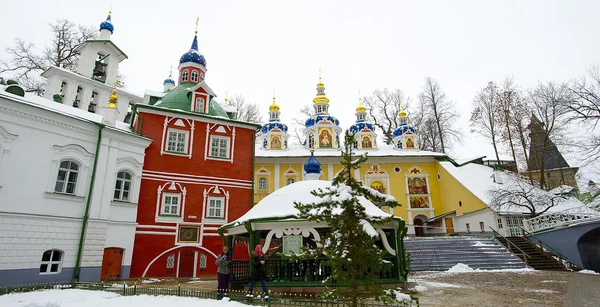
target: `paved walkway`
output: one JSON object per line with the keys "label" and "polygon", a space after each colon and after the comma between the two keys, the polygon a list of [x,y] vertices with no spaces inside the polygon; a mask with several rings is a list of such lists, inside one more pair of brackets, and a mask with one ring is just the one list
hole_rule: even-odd
{"label": "paved walkway", "polygon": [[564,307],[596,307],[600,306],[600,275],[578,273],[574,273],[570,281],[567,292],[564,304]]}

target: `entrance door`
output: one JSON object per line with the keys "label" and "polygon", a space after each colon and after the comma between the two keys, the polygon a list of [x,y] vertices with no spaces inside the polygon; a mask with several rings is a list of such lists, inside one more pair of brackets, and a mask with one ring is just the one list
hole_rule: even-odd
{"label": "entrance door", "polygon": [[419,237],[424,235],[423,220],[422,220],[419,218],[415,218],[414,221],[413,225],[415,229],[415,235]]}
{"label": "entrance door", "polygon": [[453,223],[453,219],[451,218],[445,218],[445,222],[446,232],[449,233],[454,233]]}
{"label": "entrance door", "polygon": [[195,252],[191,250],[184,250],[179,253],[179,272],[178,277],[180,278],[184,278],[188,277],[189,278],[194,277],[194,270]]}
{"label": "entrance door", "polygon": [[101,276],[101,280],[121,280],[121,269],[123,254],[124,249],[120,248],[105,248],[104,251],[102,265]]}

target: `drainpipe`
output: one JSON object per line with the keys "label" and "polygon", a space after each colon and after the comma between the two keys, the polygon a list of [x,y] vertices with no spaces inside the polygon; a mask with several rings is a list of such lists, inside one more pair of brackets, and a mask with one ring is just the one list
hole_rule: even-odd
{"label": "drainpipe", "polygon": [[89,217],[89,211],[91,203],[93,188],[95,181],[99,153],[101,142],[102,135],[102,131],[105,125],[101,123],[95,123],[98,127],[98,135],[95,152],[91,178],[88,193],[85,212],[83,218],[82,227],[80,235],[79,244],[76,262],[74,274],[74,281],[79,281],[80,275],[80,269],[84,240],[85,235],[88,221]]}
{"label": "drainpipe", "polygon": [[254,173],[255,169],[255,151],[256,139],[256,135],[260,130],[262,128],[257,128],[254,134],[253,133],[252,152],[252,165],[251,172],[252,184],[252,188],[251,201],[252,207],[254,206],[255,188],[255,177]]}

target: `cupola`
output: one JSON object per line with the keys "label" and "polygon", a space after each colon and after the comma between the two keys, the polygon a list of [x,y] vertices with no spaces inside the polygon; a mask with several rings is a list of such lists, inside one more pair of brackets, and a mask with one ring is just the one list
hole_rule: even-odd
{"label": "cupola", "polygon": [[304,165],[303,167],[304,171],[304,180],[319,180],[321,175],[321,171],[322,169],[321,165],[316,159],[314,155],[314,150],[311,150],[311,155],[308,160]]}

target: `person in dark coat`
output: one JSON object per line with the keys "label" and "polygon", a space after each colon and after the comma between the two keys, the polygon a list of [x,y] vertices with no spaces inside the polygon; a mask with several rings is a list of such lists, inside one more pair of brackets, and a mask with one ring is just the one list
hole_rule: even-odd
{"label": "person in dark coat", "polygon": [[253,297],[252,291],[253,292],[254,285],[257,281],[261,283],[262,289],[265,294],[264,298],[269,298],[265,279],[266,279],[264,255],[262,251],[262,245],[257,245],[252,253],[252,265],[251,280],[249,286],[247,297]]}
{"label": "person in dark coat", "polygon": [[228,296],[228,289],[230,269],[229,266],[231,259],[228,253],[229,250],[227,246],[224,246],[221,254],[217,258],[216,262],[217,267],[218,287],[218,298],[220,299],[224,296]]}

